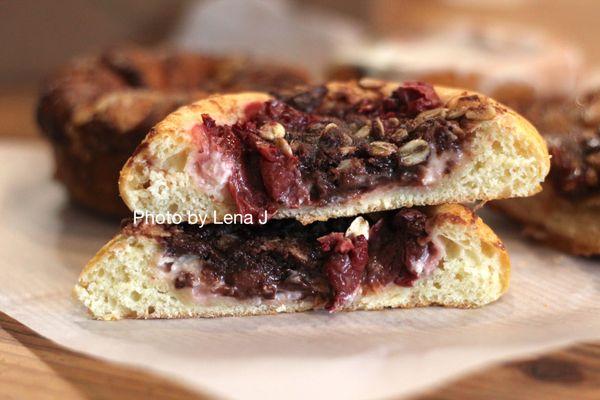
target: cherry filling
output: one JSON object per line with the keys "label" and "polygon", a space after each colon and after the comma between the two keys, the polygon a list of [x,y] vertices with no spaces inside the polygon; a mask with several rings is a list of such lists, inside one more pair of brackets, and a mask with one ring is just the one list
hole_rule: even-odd
{"label": "cherry filling", "polygon": [[[402,209],[391,218],[379,220],[370,230],[372,258],[369,267],[367,282],[370,286],[376,288],[392,282],[398,285],[409,287],[422,275],[429,275],[436,267],[442,255],[441,250],[435,243],[430,240],[430,236],[427,231],[427,215],[415,209]],[[394,236],[394,241],[385,239]],[[397,246],[398,242],[403,243],[403,246]]]}
{"label": "cherry filling", "polygon": [[431,225],[429,217],[419,209],[402,209],[398,211],[372,214],[363,217],[371,224],[368,241],[363,233],[356,236],[346,233],[352,218],[341,218],[304,226],[294,220],[273,220],[264,225],[209,225],[201,228],[195,224],[163,225],[129,224],[123,228],[125,234],[151,236],[164,245],[165,253],[160,268],[177,289],[192,288],[193,293],[214,296],[224,296],[239,299],[279,300],[283,298],[312,299],[331,311],[339,310],[351,304],[357,295],[375,292],[390,284],[410,287],[419,278],[429,275],[438,266],[442,250],[433,240],[429,231]]}
{"label": "cherry filling", "polygon": [[360,289],[363,278],[365,268],[369,260],[368,247],[368,242],[364,235],[350,238],[346,237],[340,232],[335,232],[316,239],[321,243],[322,249],[328,254],[325,262],[323,268],[329,282],[333,296],[332,301],[328,304],[328,308],[333,311],[343,308],[344,305],[351,303],[354,298]]}
{"label": "cherry filling", "polygon": [[[277,203],[295,207],[309,201],[309,194],[307,189],[303,182],[299,167],[299,162],[298,158],[292,155],[284,155],[282,151],[272,144],[261,141],[255,141],[254,146],[260,156],[259,161],[259,167],[265,190],[269,198]],[[249,141],[255,138],[248,138]]]}
{"label": "cherry filling", "polygon": [[[265,210],[272,214],[280,207],[294,208],[304,205],[339,202],[389,183],[413,186],[433,184],[441,176],[449,173],[462,156],[465,144],[471,137],[473,125],[464,111],[450,110],[443,105],[432,86],[422,83],[405,83],[389,95],[376,88],[365,89],[370,95],[360,97],[344,91],[330,92],[322,86],[278,94],[278,98],[264,103],[253,103],[246,107],[244,119],[233,125],[220,126],[208,115],[203,115],[202,131],[217,140],[233,137],[237,138],[236,145],[222,149],[234,162],[234,171],[227,185],[239,212],[258,216]],[[464,96],[474,106],[480,106],[478,96]]]}
{"label": "cherry filling", "polygon": [[[252,172],[260,165],[261,159],[257,153],[242,146],[240,139],[228,126],[218,126],[213,119],[207,115],[203,115],[203,129],[198,130],[206,134],[207,138],[200,138],[198,142],[206,141],[210,143],[215,143],[215,148],[211,150],[223,153],[228,160],[232,161],[235,167],[232,172],[227,184],[229,192],[237,206],[238,212],[258,217],[265,209],[270,215],[276,211],[275,205],[267,196],[262,179]],[[206,148],[201,148],[197,164],[201,166]],[[198,138],[199,133],[194,133],[194,138]]]}
{"label": "cherry filling", "polygon": [[433,87],[427,84],[418,82],[407,82],[392,93],[392,99],[395,101],[388,103],[390,109],[397,108],[408,115],[415,115],[421,112],[441,106],[441,102]]}

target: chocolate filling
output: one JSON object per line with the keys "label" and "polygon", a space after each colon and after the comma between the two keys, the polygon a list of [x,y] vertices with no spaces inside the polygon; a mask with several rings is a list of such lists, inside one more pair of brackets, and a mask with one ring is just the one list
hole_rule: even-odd
{"label": "chocolate filling", "polygon": [[[302,226],[299,222],[291,220],[274,220],[264,225],[210,225],[203,227],[188,224],[164,225],[129,224],[124,227],[124,234],[151,236],[163,244],[165,255],[160,268],[172,278],[176,289],[192,288],[198,293],[232,297],[238,299],[257,299],[272,300],[291,292],[298,299],[314,299],[331,311],[338,310],[351,303],[356,294],[373,292],[389,284],[411,287],[417,279],[432,272],[441,258],[441,250],[431,239],[427,214],[417,209],[402,209],[398,211],[372,214],[364,216],[371,224],[368,241],[364,235],[348,236],[344,234],[352,222],[352,218],[343,218]],[[180,268],[177,263],[192,259],[192,267]]]}
{"label": "chocolate filling", "polygon": [[330,92],[323,86],[307,88],[289,93],[279,93],[277,99],[262,103],[251,103],[245,111],[245,118],[232,126],[220,126],[208,115],[203,115],[203,131],[236,166],[227,185],[240,213],[259,215],[265,210],[272,213],[282,206],[291,208],[312,204],[321,205],[333,202],[339,202],[389,183],[411,186],[431,185],[441,176],[449,173],[464,154],[467,142],[473,137],[473,120],[490,119],[495,115],[495,108],[484,104],[478,96],[464,96],[454,102],[454,110],[444,106],[432,86],[422,83],[404,83],[389,95],[385,95],[380,88],[369,86],[367,97],[358,99],[353,94],[342,91]]}

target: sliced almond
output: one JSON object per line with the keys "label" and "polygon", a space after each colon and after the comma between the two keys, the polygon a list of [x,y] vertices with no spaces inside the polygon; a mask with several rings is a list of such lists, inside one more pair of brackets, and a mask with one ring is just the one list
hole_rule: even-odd
{"label": "sliced almond", "polygon": [[350,136],[344,132],[340,132],[338,137],[341,146],[350,146],[352,145],[354,141],[351,136]]}
{"label": "sliced almond", "polygon": [[399,161],[403,166],[411,166],[419,164],[425,161],[430,154],[430,150],[428,142],[422,139],[415,139],[400,147],[398,152],[400,156]]}
{"label": "sliced almond", "polygon": [[463,116],[467,111],[467,109],[459,108],[455,109],[452,109],[448,111],[446,117],[449,119],[457,119]]}
{"label": "sliced almond", "polygon": [[[471,95],[463,94],[463,95],[452,97],[446,104],[447,110],[446,118],[451,119],[456,119],[461,117],[465,115],[468,111],[488,106],[487,101],[483,98],[477,95]],[[482,113],[483,116],[486,113]]]}
{"label": "sliced almond", "polygon": [[486,99],[476,94],[470,95],[465,95],[458,98],[456,106],[458,108],[475,108],[488,103],[487,102]]}
{"label": "sliced almond", "polygon": [[453,109],[457,107],[461,95],[457,95],[452,97],[446,102],[445,107],[449,109]]}

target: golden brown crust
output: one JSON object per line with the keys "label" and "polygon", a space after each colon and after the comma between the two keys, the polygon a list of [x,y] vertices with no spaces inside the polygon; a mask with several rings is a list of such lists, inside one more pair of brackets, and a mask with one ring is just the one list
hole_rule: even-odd
{"label": "golden brown crust", "polygon": [[180,108],[170,114],[150,130],[149,134],[136,149],[120,171],[119,180],[119,188],[122,199],[129,208],[133,209],[127,190],[127,183],[136,172],[135,163],[144,163],[153,158],[151,144],[155,141],[160,141],[164,137],[171,137],[176,142],[183,142],[192,140],[184,127],[194,123],[202,123],[202,114],[207,114],[219,124],[235,124],[243,115],[245,105],[255,102],[264,102],[273,98],[269,94],[258,92],[246,92],[241,94],[223,95],[214,95],[202,100]]}
{"label": "golden brown crust", "polygon": [[477,235],[490,249],[498,254],[501,261],[502,273],[502,284],[503,286],[502,293],[504,293],[509,289],[510,275],[510,257],[504,245],[500,239],[490,227],[484,223],[482,219],[476,215],[474,211],[464,206],[456,204],[444,204],[436,207],[435,215],[435,223],[441,225],[447,220],[454,224],[462,224],[473,227],[477,230]]}

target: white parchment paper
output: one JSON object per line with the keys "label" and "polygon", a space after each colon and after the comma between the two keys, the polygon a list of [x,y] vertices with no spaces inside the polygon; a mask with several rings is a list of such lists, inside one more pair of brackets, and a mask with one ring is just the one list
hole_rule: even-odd
{"label": "white parchment paper", "polygon": [[520,239],[517,229],[491,214],[485,216],[504,240],[512,256],[513,276],[510,291],[499,301],[482,309],[464,310],[434,308],[329,314],[322,312],[272,316],[197,320],[164,320],[103,322],[91,320],[71,298],[71,289],[82,266],[117,229],[117,225],[99,221],[69,206],[59,185],[51,181],[51,163],[49,149],[41,144],[1,142],[0,147],[0,250],[0,310],[48,338],[71,349],[104,359],[144,368],[168,376],[205,393],[232,398],[325,398],[364,399],[411,394],[491,363],[523,356],[579,341],[600,339],[600,262],[568,257]]}

